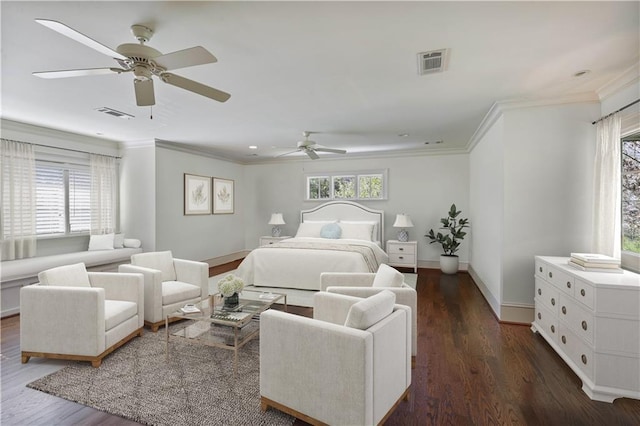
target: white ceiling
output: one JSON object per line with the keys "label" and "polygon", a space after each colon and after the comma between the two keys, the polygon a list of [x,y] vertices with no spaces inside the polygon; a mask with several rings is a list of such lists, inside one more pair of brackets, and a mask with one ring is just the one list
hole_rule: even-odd
{"label": "white ceiling", "polygon": [[[535,99],[595,92],[640,61],[640,3],[636,2],[180,2],[1,2],[2,118],[129,143],[160,140],[202,147],[240,162],[265,161],[294,148],[304,130],[319,132],[311,137],[321,145],[349,150],[347,156],[398,151],[463,150],[494,101],[517,99]],[[149,107],[136,107],[131,74],[110,75],[48,80],[31,76],[34,71],[117,66],[114,60],[34,22],[35,17],[57,20],[110,47],[136,42],[130,31],[131,24],[144,24],[156,32],[148,44],[164,53],[201,45],[217,56],[219,62],[179,70],[175,73],[231,93],[230,101],[220,103],[156,81],[156,103],[151,121]],[[423,76],[417,74],[417,52],[450,48],[450,60],[447,72]],[[134,115],[136,119],[124,120],[98,113],[94,109],[105,106]],[[575,72],[587,69],[592,72],[580,78],[572,77]],[[445,141],[435,146],[424,141]]]}

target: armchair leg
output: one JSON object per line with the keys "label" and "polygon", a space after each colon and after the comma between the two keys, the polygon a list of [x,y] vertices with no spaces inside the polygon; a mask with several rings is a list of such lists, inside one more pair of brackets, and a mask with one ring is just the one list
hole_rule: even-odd
{"label": "armchair leg", "polygon": [[21,361],[24,365],[25,364],[29,361],[31,357],[27,355],[24,355],[24,353],[21,357]]}

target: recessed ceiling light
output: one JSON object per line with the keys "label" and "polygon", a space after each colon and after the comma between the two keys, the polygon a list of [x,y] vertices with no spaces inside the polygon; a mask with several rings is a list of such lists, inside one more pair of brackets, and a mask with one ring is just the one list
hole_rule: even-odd
{"label": "recessed ceiling light", "polygon": [[248,147],[250,148],[248,149],[256,150],[254,149],[258,149],[258,146],[254,145],[252,145]]}
{"label": "recessed ceiling light", "polygon": [[402,133],[398,134],[398,137],[407,137],[410,135],[407,133]]}
{"label": "recessed ceiling light", "polygon": [[582,70],[573,74],[574,77],[581,77],[591,72],[591,70]]}

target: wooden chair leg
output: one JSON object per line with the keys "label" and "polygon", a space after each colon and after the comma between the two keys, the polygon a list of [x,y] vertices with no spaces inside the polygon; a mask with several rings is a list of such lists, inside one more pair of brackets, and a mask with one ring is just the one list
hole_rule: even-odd
{"label": "wooden chair leg", "polygon": [[22,355],[21,360],[22,363],[25,364],[30,360],[30,356]]}

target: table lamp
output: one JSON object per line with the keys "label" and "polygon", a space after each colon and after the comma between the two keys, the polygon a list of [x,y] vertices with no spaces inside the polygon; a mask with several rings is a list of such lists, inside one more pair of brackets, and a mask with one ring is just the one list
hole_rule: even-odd
{"label": "table lamp", "polygon": [[281,230],[278,225],[284,225],[285,223],[282,213],[273,213],[271,216],[270,221],[267,223],[270,225],[274,225],[272,229],[272,236],[275,237],[279,237],[281,233]]}
{"label": "table lamp", "polygon": [[395,222],[394,221],[393,227],[402,228],[398,233],[397,236],[398,241],[403,242],[408,241],[408,233],[405,228],[409,228],[414,226],[409,216],[405,214],[397,214]]}

